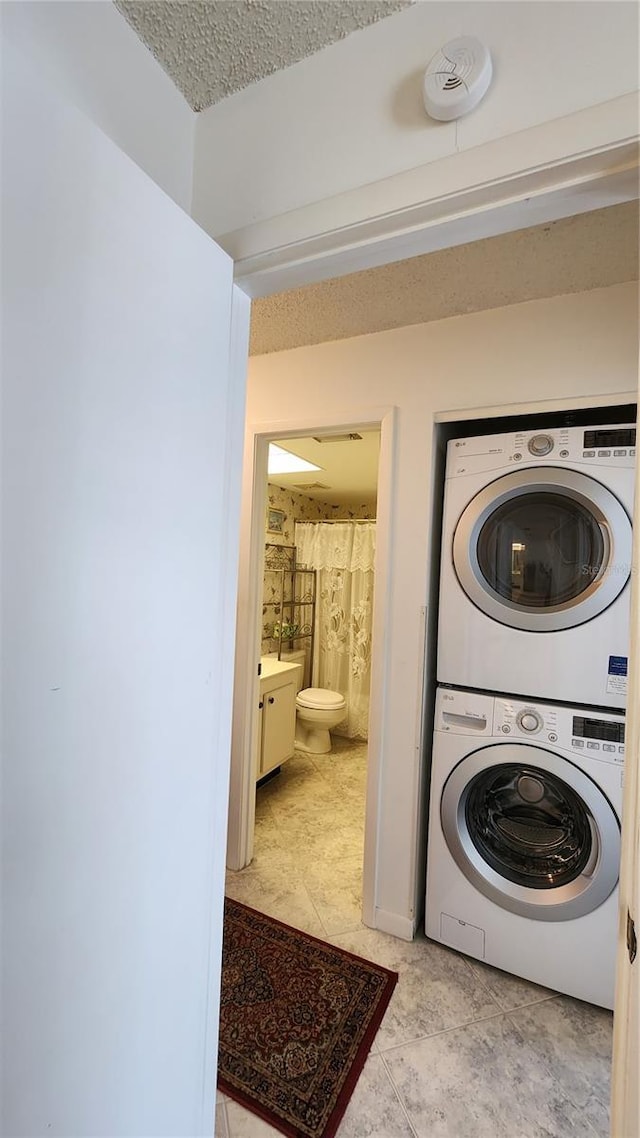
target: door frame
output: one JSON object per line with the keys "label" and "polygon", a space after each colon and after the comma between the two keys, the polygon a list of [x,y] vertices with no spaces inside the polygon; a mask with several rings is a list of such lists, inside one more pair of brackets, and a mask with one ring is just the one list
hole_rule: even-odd
{"label": "door frame", "polygon": [[231,758],[227,859],[229,869],[243,869],[252,859],[255,816],[255,786],[254,753],[257,739],[259,686],[257,663],[260,657],[260,620],[265,533],[264,520],[266,506],[268,445],[269,441],[300,437],[321,431],[323,435],[342,434],[347,430],[380,429],[376,523],[376,547],[368,753],[363,866],[363,923],[375,926],[379,798],[385,728],[385,695],[388,663],[386,614],[391,584],[391,561],[395,468],[394,457],[396,408],[388,407],[352,408],[323,422],[316,417],[306,420],[250,424],[246,430],[244,496],[242,517],[239,586],[239,611],[244,617],[238,620]]}
{"label": "door frame", "polygon": [[[529,129],[445,159],[251,226],[223,237],[220,241],[233,258],[236,283],[252,298],[265,296],[322,280],[638,198],[638,136],[636,95],[631,94]],[[640,831],[640,784],[637,775],[626,780],[623,813],[631,822],[621,830],[623,843],[612,1105],[614,1123],[637,1129],[640,1105],[632,1074],[638,1050],[637,1026],[640,1021],[640,961],[630,967],[625,946],[626,903],[635,907],[640,901],[639,877]],[[245,773],[238,757],[238,698],[248,709],[247,683],[258,678],[238,674],[258,658],[257,626],[252,650],[238,642],[231,775],[231,796],[237,798],[229,817],[230,867],[247,842],[237,805],[238,779]],[[640,566],[640,502],[636,493],[633,521],[636,536],[630,621],[632,632],[628,730],[634,742],[629,755],[638,754],[640,731],[640,590],[636,584]],[[367,786],[367,825],[365,855],[365,921],[374,914],[371,889],[375,895],[375,867],[371,866],[374,809],[377,835],[377,802],[372,771]],[[597,405],[593,398],[549,402],[549,409]],[[252,472],[260,429],[255,426],[248,434]],[[437,423],[471,416],[468,410],[437,414]],[[240,553],[251,540],[251,525],[242,529]],[[255,480],[245,484],[244,493],[254,500]],[[520,411],[540,409],[523,404]],[[385,721],[381,705],[380,732]],[[606,396],[599,405],[615,402]]]}
{"label": "door frame", "polygon": [[634,522],[630,614],[631,640],[629,658],[630,669],[629,682],[630,699],[626,719],[626,749],[625,782],[623,798],[622,847],[619,887],[619,915],[614,1024],[611,1105],[611,1135],[637,1134],[640,1124],[640,1086],[637,1075],[640,1058],[640,956],[631,963],[627,940],[627,921],[630,916],[634,920],[636,937],[640,937],[640,579],[640,462],[636,467]]}
{"label": "door frame", "polygon": [[235,282],[254,299],[308,284],[591,211],[638,198],[638,113],[636,96],[632,93],[593,108],[588,108],[375,182],[247,226],[216,238],[234,260]]}

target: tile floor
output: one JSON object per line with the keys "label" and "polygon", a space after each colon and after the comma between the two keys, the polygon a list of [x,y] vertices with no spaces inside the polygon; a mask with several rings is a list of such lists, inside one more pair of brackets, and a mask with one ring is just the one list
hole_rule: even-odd
{"label": "tile floor", "polygon": [[[257,793],[255,857],[248,869],[227,874],[227,894],[248,905],[399,972],[400,979],[338,1133],[338,1138],[551,1138],[607,1136],[612,1016],[601,1009],[558,995],[443,948],[420,936],[410,944],[361,925],[360,910],[366,747],[336,739],[333,754],[323,757],[295,756]],[[219,1095],[215,1138],[275,1138],[277,1131],[230,1100]]]}

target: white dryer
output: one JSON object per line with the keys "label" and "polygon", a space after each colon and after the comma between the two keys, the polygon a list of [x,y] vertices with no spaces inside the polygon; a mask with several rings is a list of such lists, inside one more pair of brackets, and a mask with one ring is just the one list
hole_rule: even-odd
{"label": "white dryer", "polygon": [[488,694],[442,688],[437,690],[427,856],[426,936],[499,968],[555,990],[609,1008],[613,1008],[616,947],[624,727],[623,714],[506,699]]}
{"label": "white dryer", "polygon": [[628,646],[629,599],[636,430],[632,425],[572,427],[455,439],[448,443],[444,501],[437,676],[440,683],[613,708],[625,707]]}

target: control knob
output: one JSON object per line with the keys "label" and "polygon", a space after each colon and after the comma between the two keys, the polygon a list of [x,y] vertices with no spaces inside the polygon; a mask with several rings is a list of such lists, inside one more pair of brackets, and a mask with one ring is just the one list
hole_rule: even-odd
{"label": "control knob", "polygon": [[540,731],[543,726],[543,719],[534,709],[523,709],[516,715],[516,721],[520,729],[525,732],[531,734]]}
{"label": "control knob", "polygon": [[544,434],[538,434],[530,438],[528,442],[528,448],[531,454],[535,456],[543,456],[551,452],[554,446],[554,440],[550,435]]}

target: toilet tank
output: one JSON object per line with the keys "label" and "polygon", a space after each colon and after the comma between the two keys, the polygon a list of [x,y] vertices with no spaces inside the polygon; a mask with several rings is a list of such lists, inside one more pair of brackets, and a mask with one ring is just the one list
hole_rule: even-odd
{"label": "toilet tank", "polygon": [[[301,670],[299,674],[300,680],[296,690],[300,692],[306,685],[306,666],[307,654],[304,648],[290,651],[282,651],[280,658],[282,662],[284,662],[301,665]],[[277,659],[277,653],[269,653],[268,655]]]}

